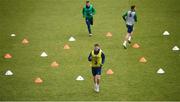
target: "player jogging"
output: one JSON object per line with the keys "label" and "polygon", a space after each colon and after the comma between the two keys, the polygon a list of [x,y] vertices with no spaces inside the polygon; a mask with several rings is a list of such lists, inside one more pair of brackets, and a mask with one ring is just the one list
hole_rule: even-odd
{"label": "player jogging", "polygon": [[94,84],[94,88],[96,92],[99,92],[100,80],[101,74],[101,70],[103,65],[105,61],[105,55],[101,49],[100,50],[100,45],[99,44],[95,44],[94,46],[94,50],[91,51],[89,55],[88,59],[91,63],[92,67],[92,71]]}
{"label": "player jogging", "polygon": [[85,19],[87,26],[89,34],[89,36],[92,36],[91,27],[92,24],[93,26],[93,16],[96,12],[96,11],[93,6],[94,5],[90,4],[90,1],[86,1],[86,4],[83,8],[82,12],[83,16]]}
{"label": "player jogging", "polygon": [[126,22],[127,32],[125,39],[123,43],[123,46],[126,50],[127,48],[127,42],[131,43],[131,38],[132,36],[134,23],[137,22],[137,16],[135,11],[135,7],[137,6],[133,5],[132,4],[131,8],[132,9],[127,12],[122,16],[125,22]]}

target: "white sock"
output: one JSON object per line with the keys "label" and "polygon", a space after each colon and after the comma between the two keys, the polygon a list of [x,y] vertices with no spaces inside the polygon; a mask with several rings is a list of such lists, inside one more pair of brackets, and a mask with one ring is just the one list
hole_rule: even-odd
{"label": "white sock", "polygon": [[97,85],[97,87],[96,91],[99,92],[99,85]]}
{"label": "white sock", "polygon": [[123,45],[127,46],[126,45],[127,41],[124,41]]}
{"label": "white sock", "polygon": [[131,36],[129,36],[128,40],[131,41]]}
{"label": "white sock", "polygon": [[94,84],[95,88],[97,88],[97,83]]}
{"label": "white sock", "polygon": [[99,89],[99,85],[97,85],[97,89]]}

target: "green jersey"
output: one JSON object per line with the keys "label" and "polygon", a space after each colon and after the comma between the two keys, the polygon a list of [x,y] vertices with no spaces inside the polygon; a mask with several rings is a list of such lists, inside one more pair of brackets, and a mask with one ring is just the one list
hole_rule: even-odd
{"label": "green jersey", "polygon": [[92,18],[93,16],[96,12],[96,11],[92,5],[90,5],[87,9],[86,4],[83,8],[82,13],[84,17],[88,18]]}

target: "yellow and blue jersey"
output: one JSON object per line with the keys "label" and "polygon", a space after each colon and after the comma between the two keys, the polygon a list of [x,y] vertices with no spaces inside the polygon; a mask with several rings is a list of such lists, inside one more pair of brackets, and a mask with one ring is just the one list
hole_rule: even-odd
{"label": "yellow and blue jersey", "polygon": [[97,51],[94,50],[90,52],[88,59],[88,61],[90,61],[93,68],[98,68],[102,66],[104,64],[105,60],[105,55],[101,49],[100,49]]}

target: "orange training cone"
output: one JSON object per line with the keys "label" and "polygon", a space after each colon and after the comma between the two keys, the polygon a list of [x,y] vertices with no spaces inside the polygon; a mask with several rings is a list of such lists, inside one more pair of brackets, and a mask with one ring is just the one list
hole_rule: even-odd
{"label": "orange training cone", "polygon": [[39,84],[43,83],[43,80],[39,77],[37,78],[36,78],[34,82],[37,84]]}
{"label": "orange training cone", "polygon": [[8,53],[4,55],[4,58],[8,59],[12,58],[12,55]]}
{"label": "orange training cone", "polygon": [[51,67],[56,68],[54,67],[59,67],[59,64],[55,61],[51,63]]}
{"label": "orange training cone", "polygon": [[148,62],[147,61],[144,57],[141,57],[139,61],[139,62],[144,63]]}
{"label": "orange training cone", "polygon": [[106,35],[106,37],[112,37],[112,33],[110,32],[109,31]]}
{"label": "orange training cone", "polygon": [[140,48],[139,44],[135,43],[132,47],[138,49],[136,48]]}
{"label": "orange training cone", "polygon": [[64,47],[64,49],[70,49],[70,46],[67,44],[65,44]]}
{"label": "orange training cone", "polygon": [[22,42],[24,44],[28,44],[30,42],[26,39],[23,39]]}
{"label": "orange training cone", "polygon": [[108,69],[106,73],[106,74],[111,75],[114,73],[111,69]]}

